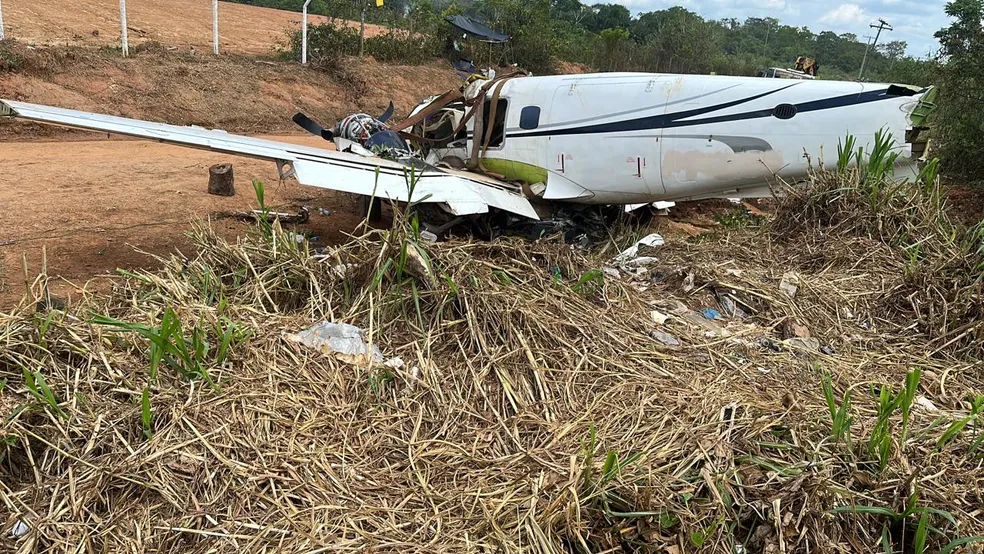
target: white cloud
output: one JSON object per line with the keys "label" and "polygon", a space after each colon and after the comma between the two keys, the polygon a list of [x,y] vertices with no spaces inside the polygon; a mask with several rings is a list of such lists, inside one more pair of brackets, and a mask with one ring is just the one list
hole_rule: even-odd
{"label": "white cloud", "polygon": [[[877,18],[884,18],[894,27],[894,31],[883,31],[879,41],[904,40],[908,45],[908,53],[915,56],[923,56],[938,49],[939,45],[932,33],[950,24],[944,12],[945,0],[842,0],[838,3],[820,4],[813,0],[592,0],[581,0],[585,3],[606,2],[617,2],[628,6],[633,13],[658,10],[680,5],[710,20],[736,18],[741,21],[748,17],[777,17],[784,25],[805,26],[812,32],[832,31],[838,34],[853,33],[864,43],[865,36],[874,34],[868,24],[877,23]],[[833,7],[819,19],[816,14],[821,13],[828,5]]]}
{"label": "white cloud", "polygon": [[860,23],[866,19],[866,15],[863,8],[856,4],[847,3],[839,6],[825,13],[820,19],[820,22],[834,24],[851,24]]}

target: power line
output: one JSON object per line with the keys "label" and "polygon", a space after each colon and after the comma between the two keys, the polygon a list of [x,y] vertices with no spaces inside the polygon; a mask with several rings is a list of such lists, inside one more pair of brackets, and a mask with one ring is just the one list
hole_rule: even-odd
{"label": "power line", "polygon": [[873,42],[869,42],[866,48],[859,73],[858,81],[861,81],[863,76],[867,55],[871,47],[876,45],[879,37],[882,30],[886,29],[889,31],[893,30],[891,26],[883,19],[879,18],[879,25],[870,24],[868,27],[878,29]]}

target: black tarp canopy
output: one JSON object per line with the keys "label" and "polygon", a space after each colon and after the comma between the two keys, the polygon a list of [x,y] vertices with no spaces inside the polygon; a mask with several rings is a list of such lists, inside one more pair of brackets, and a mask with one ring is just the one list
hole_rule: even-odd
{"label": "black tarp canopy", "polygon": [[507,35],[497,32],[480,23],[461,15],[452,15],[445,18],[451,25],[468,34],[476,37],[484,41],[500,43],[508,41],[511,37]]}

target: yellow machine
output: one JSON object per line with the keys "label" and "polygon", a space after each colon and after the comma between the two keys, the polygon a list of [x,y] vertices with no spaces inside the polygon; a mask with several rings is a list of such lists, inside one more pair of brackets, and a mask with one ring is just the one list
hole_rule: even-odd
{"label": "yellow machine", "polygon": [[798,56],[795,62],[795,69],[803,72],[814,77],[817,76],[818,65],[814,58],[803,56]]}

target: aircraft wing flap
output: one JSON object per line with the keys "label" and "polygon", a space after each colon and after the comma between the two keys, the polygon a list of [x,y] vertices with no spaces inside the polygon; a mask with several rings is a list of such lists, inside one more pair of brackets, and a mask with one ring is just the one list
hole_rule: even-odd
{"label": "aircraft wing flap", "polygon": [[[0,116],[11,116],[53,125],[132,136],[176,145],[276,161],[280,166],[291,164],[299,184],[365,195],[371,195],[403,202],[409,201],[409,167],[395,161],[373,157],[369,158],[353,154],[237,135],[222,131],[190,126],[179,126],[14,101],[0,100]],[[445,203],[456,216],[487,212],[490,206],[535,219],[537,214],[526,198],[502,183],[475,175],[445,172],[433,169],[416,170],[416,185],[412,200]]]}

